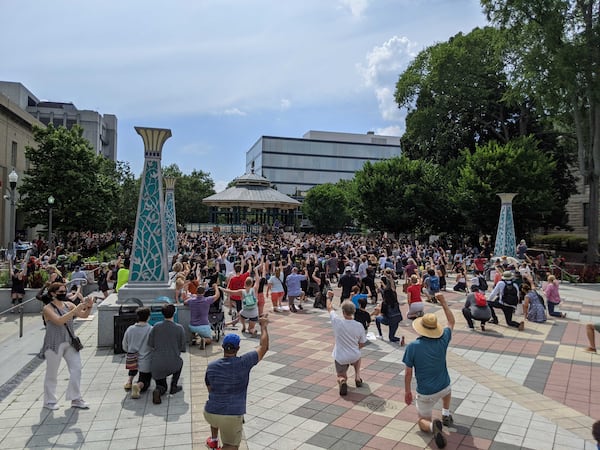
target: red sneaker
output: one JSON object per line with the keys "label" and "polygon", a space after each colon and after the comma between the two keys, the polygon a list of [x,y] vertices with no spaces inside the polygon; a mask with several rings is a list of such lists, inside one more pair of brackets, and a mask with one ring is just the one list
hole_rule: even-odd
{"label": "red sneaker", "polygon": [[218,440],[213,440],[212,437],[208,437],[206,441],[206,444],[209,449],[212,449],[221,450]]}

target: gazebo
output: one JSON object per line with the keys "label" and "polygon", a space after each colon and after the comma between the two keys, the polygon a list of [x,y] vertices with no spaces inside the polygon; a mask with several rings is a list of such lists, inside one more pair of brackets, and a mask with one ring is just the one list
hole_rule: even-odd
{"label": "gazebo", "polygon": [[302,203],[272,188],[269,180],[252,172],[234,179],[233,186],[219,193],[204,198],[202,202],[210,207],[210,221],[218,226],[220,224],[239,224],[282,227],[294,225],[295,212]]}

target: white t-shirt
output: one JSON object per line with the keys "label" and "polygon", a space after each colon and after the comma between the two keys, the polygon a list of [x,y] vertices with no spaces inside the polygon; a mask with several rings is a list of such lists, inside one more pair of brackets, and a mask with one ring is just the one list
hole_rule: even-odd
{"label": "white t-shirt", "polygon": [[332,354],[333,358],[340,364],[350,364],[358,361],[361,357],[359,343],[366,343],[366,338],[363,325],[355,320],[348,320],[344,318],[340,318],[334,311],[330,311],[330,316],[335,338],[335,345]]}

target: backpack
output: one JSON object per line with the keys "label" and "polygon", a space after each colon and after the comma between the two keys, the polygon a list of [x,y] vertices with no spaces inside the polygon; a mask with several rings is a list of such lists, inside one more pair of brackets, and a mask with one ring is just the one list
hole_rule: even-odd
{"label": "backpack", "polygon": [[440,282],[439,277],[434,275],[429,277],[429,289],[434,292],[439,292],[440,290]]}
{"label": "backpack", "polygon": [[313,307],[316,308],[322,309],[326,308],[326,298],[324,294],[320,292],[316,293],[314,302]]}
{"label": "backpack", "polygon": [[488,285],[485,279],[486,278],[482,276],[478,276],[478,279],[479,289],[485,292],[488,288]]}
{"label": "backpack", "polygon": [[253,291],[250,291],[250,293],[244,293],[243,295],[243,299],[242,303],[243,305],[243,309],[249,310],[254,308],[257,304],[257,300],[255,296]]}
{"label": "backpack", "polygon": [[518,303],[518,294],[516,286],[512,283],[505,282],[505,285],[502,298],[502,302],[507,305],[516,307]]}
{"label": "backpack", "polygon": [[487,302],[486,298],[484,294],[480,292],[475,292],[475,302],[476,306],[480,307],[484,307],[487,306]]}

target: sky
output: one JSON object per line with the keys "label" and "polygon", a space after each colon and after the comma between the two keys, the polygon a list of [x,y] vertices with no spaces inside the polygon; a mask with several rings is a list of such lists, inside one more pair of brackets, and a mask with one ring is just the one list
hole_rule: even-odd
{"label": "sky", "polygon": [[378,134],[401,136],[404,130],[405,111],[398,109],[393,97],[397,78],[418,53],[429,46],[487,24],[478,0],[106,0],[54,0],[46,2],[0,0],[0,11],[4,19],[0,31],[0,80],[21,82],[41,100],[72,102],[76,107],[118,116],[117,160],[127,161],[137,177],[143,169],[143,142],[134,130],[135,126],[170,128],[173,136],[163,146],[162,166],[176,164],[185,175],[195,170],[207,172],[219,193],[232,179],[245,173],[245,153],[262,135],[300,138],[309,130],[360,133],[374,131]]}

